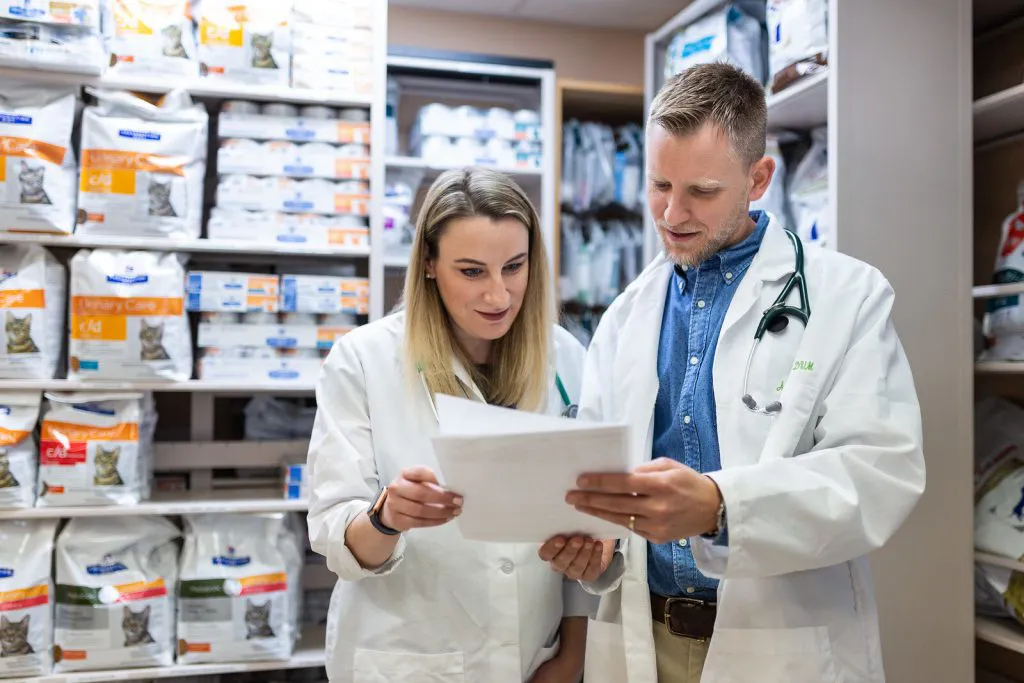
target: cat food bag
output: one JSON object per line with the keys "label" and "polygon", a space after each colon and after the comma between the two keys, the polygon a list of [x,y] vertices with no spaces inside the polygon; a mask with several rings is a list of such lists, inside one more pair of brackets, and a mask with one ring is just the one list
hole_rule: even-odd
{"label": "cat food bag", "polygon": [[664,74],[666,80],[694,65],[719,61],[731,64],[747,73],[763,84],[766,80],[764,31],[765,7],[763,0],[734,0],[718,10],[711,12],[684,28],[673,37],[666,48]]}
{"label": "cat food bag", "polygon": [[5,80],[0,86],[0,201],[0,232],[44,232],[70,234],[75,225],[77,166],[71,142],[76,113],[77,95],[75,88],[54,88]]}
{"label": "cat food bag", "polygon": [[139,503],[143,498],[146,469],[140,458],[140,426],[143,394],[137,393],[105,394],[85,392],[81,393],[47,393],[40,435],[38,489],[37,506],[130,505]]}
{"label": "cat food bag", "polygon": [[769,38],[769,62],[771,91],[775,93],[802,78],[822,71],[827,67],[828,44],[828,0],[768,0],[766,10]]}
{"label": "cat food bag", "polygon": [[33,435],[40,411],[41,395],[37,392],[0,392],[0,509],[32,507],[36,498],[37,449]]}
{"label": "cat food bag", "polygon": [[195,104],[185,90],[174,90],[153,103],[133,93],[87,88],[88,92],[97,98],[97,104],[85,108],[82,123],[82,159],[79,190],[78,233],[90,235],[147,236],[181,239],[200,237],[203,202],[203,180],[205,175],[209,116],[202,104]]}
{"label": "cat food bag", "polygon": [[5,330],[4,343],[0,345],[0,379],[53,379],[63,350],[66,301],[66,269],[49,251],[37,245],[0,245],[0,302]]}
{"label": "cat food bag", "polygon": [[111,56],[111,72],[149,76],[161,74],[183,77],[199,77],[199,66],[189,0],[118,0],[104,7],[104,29],[108,52]]}
{"label": "cat food bag", "polygon": [[184,304],[184,270],[176,255],[141,251],[81,250],[71,259],[69,370],[69,380],[156,380],[183,381],[191,378],[192,364],[191,332]]}
{"label": "cat food bag", "polygon": [[0,524],[0,679],[20,678],[49,675],[52,665],[52,559],[57,520],[2,520]]}
{"label": "cat food bag", "polygon": [[[983,361],[1009,361],[1024,360],[1024,308],[1018,293],[990,299],[986,302],[986,311],[983,321],[983,331],[986,347],[978,357]],[[1016,208],[1004,219],[992,280],[993,284],[1012,284],[1024,281],[1024,179],[1018,185]]]}
{"label": "cat food bag", "polygon": [[175,594],[178,570],[178,529],[165,518],[151,516],[131,516],[122,518],[72,518],[64,528],[56,542],[56,571],[54,649],[54,672],[168,666],[174,663]]}
{"label": "cat food bag", "polygon": [[222,662],[289,659],[297,639],[301,596],[302,553],[297,533],[284,514],[206,514],[185,517],[185,542],[182,554],[178,619],[178,654],[180,663]]}
{"label": "cat food bag", "polygon": [[197,14],[199,29],[199,57],[204,74],[212,80],[219,80],[248,84],[288,86],[290,76],[291,32],[290,25],[291,3],[280,0],[199,0]]}

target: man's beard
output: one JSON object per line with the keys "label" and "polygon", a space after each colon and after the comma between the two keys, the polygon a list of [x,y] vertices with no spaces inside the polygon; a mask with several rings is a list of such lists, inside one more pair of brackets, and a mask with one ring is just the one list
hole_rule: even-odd
{"label": "man's beard", "polygon": [[695,251],[690,253],[681,253],[675,252],[663,231],[667,229],[667,224],[658,220],[657,225],[666,255],[674,264],[683,267],[695,267],[731,244],[742,229],[745,220],[749,218],[748,214],[745,210],[743,213],[730,219],[728,227],[724,227],[710,233],[704,233],[706,241]]}

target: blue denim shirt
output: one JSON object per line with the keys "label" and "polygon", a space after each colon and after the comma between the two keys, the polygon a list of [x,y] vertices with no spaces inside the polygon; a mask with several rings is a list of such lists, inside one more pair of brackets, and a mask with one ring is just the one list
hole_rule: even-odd
{"label": "blue denim shirt", "polygon": [[[666,296],[657,360],[659,387],[654,414],[654,437],[652,458],[669,457],[702,473],[721,469],[712,371],[718,337],[733,295],[759,249],[769,221],[764,211],[754,211],[749,214],[757,224],[752,234],[742,242],[711,257],[696,267],[675,269]],[[708,600],[716,597],[717,581],[701,574],[697,568],[687,538],[673,542],[649,546],[648,569],[650,590],[662,596],[682,596]]]}

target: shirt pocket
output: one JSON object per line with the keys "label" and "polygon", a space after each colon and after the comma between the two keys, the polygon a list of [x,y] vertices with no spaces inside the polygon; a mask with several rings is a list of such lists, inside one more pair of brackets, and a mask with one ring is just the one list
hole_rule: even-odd
{"label": "shirt pocket", "polygon": [[803,627],[771,629],[739,629],[719,628],[715,630],[705,666],[702,683],[748,683],[752,681],[784,681],[788,683],[837,683],[838,679],[827,627]]}
{"label": "shirt pocket", "polygon": [[354,654],[353,675],[353,683],[394,683],[400,681],[404,683],[464,683],[464,658],[461,652],[430,654],[404,653],[357,649]]}

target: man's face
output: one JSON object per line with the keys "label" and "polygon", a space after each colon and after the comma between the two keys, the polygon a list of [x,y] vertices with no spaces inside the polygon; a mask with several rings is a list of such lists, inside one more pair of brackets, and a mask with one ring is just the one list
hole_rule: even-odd
{"label": "man's face", "polygon": [[647,184],[648,202],[667,255],[674,263],[684,266],[696,266],[719,251],[740,242],[752,232],[754,225],[748,214],[749,203],[760,198],[767,189],[774,169],[774,161],[768,156],[748,166],[734,149],[727,134],[717,126],[707,124],[689,136],[674,136],[655,123],[647,128]]}

